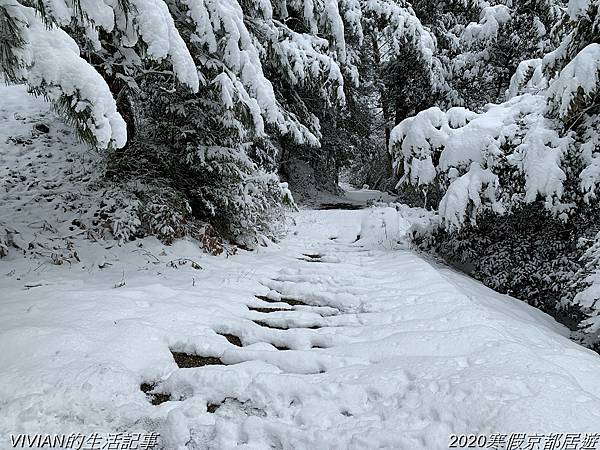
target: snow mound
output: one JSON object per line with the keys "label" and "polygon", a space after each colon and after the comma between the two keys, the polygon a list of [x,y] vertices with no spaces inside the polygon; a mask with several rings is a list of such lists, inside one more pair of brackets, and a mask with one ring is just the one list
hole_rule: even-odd
{"label": "snow mound", "polygon": [[394,207],[386,207],[384,208],[374,208],[367,210],[362,219],[360,232],[358,241],[363,245],[378,246],[392,249],[396,247],[402,238],[399,213]]}

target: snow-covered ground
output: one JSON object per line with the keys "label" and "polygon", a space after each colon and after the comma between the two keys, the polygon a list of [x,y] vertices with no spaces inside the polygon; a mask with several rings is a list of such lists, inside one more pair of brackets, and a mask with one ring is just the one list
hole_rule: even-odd
{"label": "snow-covered ground", "polygon": [[102,194],[86,188],[93,182],[100,160],[99,155],[78,141],[72,128],[58,120],[49,103],[29,95],[23,86],[0,86],[0,257],[5,253],[22,253],[53,259],[57,263],[77,260],[70,247],[72,240],[85,235],[101,238],[104,233],[104,226],[98,218],[104,200]]}
{"label": "snow-covered ground", "polygon": [[397,197],[386,192],[370,189],[369,187],[357,188],[346,182],[340,182],[338,186],[340,191],[339,195],[335,195],[329,192],[315,190],[311,191],[311,196],[307,201],[305,198],[306,192],[301,197],[301,204],[307,208],[326,209],[334,208],[341,209],[360,209],[373,204],[395,202]]}
{"label": "snow-covered ground", "polygon": [[[43,252],[23,257],[13,248],[0,265],[0,449],[10,448],[10,433],[73,433],[158,432],[164,449],[377,449],[434,450],[448,448],[450,434],[600,432],[600,358],[567,339],[567,330],[542,313],[512,298],[497,294],[465,276],[427,260],[410,249],[404,237],[410,225],[424,219],[425,211],[400,206],[349,210],[304,210],[293,214],[288,236],[275,246],[218,258],[201,253],[194,241],[181,241],[168,248],[151,238],[118,246],[108,241],[91,242],[67,227],[75,210],[65,210],[42,230],[60,236],[62,223],[79,260],[57,265]],[[2,221],[14,228],[32,229],[29,220],[37,211],[26,201],[22,212],[13,209],[23,185],[17,181],[1,190]],[[18,143],[23,155],[13,158],[6,128],[1,130],[2,166],[31,156],[40,146]],[[43,215],[57,198],[67,192],[56,192],[52,201],[39,202],[38,213]],[[184,360],[206,366],[185,368],[180,353],[205,357]],[[15,119],[27,140],[34,126]],[[15,126],[4,109],[0,127]],[[82,149],[65,137],[65,151]],[[378,200],[363,190],[356,201]],[[23,230],[17,242],[27,242]]]}
{"label": "snow-covered ground", "polygon": [[[600,420],[600,361],[596,355],[567,340],[566,331],[547,316],[510,297],[498,295],[466,277],[430,263],[403,246],[392,249],[393,242],[368,234],[356,242],[357,235],[370,228],[395,210],[373,209],[358,211],[304,211],[296,215],[290,235],[278,246],[221,258],[201,255],[192,241],[165,247],[150,239],[99,252],[92,244],[80,249],[81,263],[71,267],[43,265],[27,260],[1,261],[2,285],[0,333],[0,437],[6,444],[9,433],[80,433],[153,430],[162,434],[164,448],[285,448],[290,449],[389,448],[433,450],[447,448],[449,433],[596,431]],[[179,369],[170,351],[217,357],[225,364]],[[156,383],[155,391],[171,395],[171,401],[154,406],[140,389],[141,383]],[[306,306],[261,300],[254,295],[299,300]],[[229,342],[222,334],[239,336],[241,347]],[[400,233],[410,222],[399,217]],[[268,313],[250,308],[286,309]],[[188,260],[196,261],[203,269],[193,268]]]}
{"label": "snow-covered ground", "polygon": [[352,203],[382,202],[392,202],[396,200],[396,197],[388,193],[375,190],[366,187],[359,189],[354,187],[347,183],[339,183],[344,192],[344,198]]}

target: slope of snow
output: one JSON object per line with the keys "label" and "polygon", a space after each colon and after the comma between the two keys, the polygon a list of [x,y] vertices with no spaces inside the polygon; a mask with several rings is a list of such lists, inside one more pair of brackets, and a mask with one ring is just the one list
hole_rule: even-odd
{"label": "slope of snow", "polygon": [[[279,244],[227,257],[202,255],[194,241],[181,241],[168,248],[152,238],[119,246],[106,241],[94,242],[72,237],[80,261],[58,267],[45,258],[11,256],[0,261],[0,449],[9,448],[9,433],[101,433],[154,431],[160,433],[163,449],[356,449],[375,448],[436,450],[448,448],[450,433],[504,433],[597,432],[600,421],[599,356],[567,340],[567,330],[541,312],[507,296],[497,294],[469,278],[428,261],[409,249],[404,237],[412,222],[420,220],[426,212],[400,206],[349,211],[301,211],[294,214],[288,237]],[[219,358],[223,364],[179,369],[171,351]],[[2,222],[28,224],[15,220],[15,186],[0,194]],[[140,388],[142,383],[155,384],[153,392],[170,395],[170,400],[155,406]],[[10,132],[1,128],[12,123],[7,117],[0,122],[1,145]],[[238,336],[240,347],[222,334]],[[4,153],[2,165],[14,160]],[[63,147],[50,150],[57,157]],[[266,307],[284,311],[265,312]]]}
{"label": "slope of snow", "polygon": [[72,128],[58,120],[49,103],[28,94],[24,86],[0,86],[0,190],[0,256],[8,250],[10,258],[26,253],[38,256],[53,257],[57,263],[74,255],[68,247],[72,238],[83,235],[102,234],[97,212],[100,207],[101,196],[87,188],[94,180],[94,173],[99,170],[99,155],[78,141]]}

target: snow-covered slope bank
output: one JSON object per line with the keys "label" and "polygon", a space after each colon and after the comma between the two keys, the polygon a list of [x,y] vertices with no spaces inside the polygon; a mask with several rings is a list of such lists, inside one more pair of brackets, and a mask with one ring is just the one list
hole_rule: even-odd
{"label": "snow-covered slope bank", "polygon": [[98,239],[102,237],[107,225],[100,216],[104,208],[114,201],[87,187],[94,182],[100,163],[99,155],[79,142],[72,128],[58,119],[49,103],[27,94],[24,86],[0,86],[0,255],[39,257],[52,260],[57,264],[76,262],[77,256],[71,246],[73,240],[85,235]]}
{"label": "snow-covered slope bank", "polygon": [[[565,330],[542,313],[514,299],[496,294],[464,276],[428,263],[404,247],[392,249],[367,235],[354,242],[385,210],[373,209],[358,211],[304,211],[297,214],[289,237],[276,247],[219,258],[202,255],[190,241],[167,248],[152,240],[111,248],[101,256],[95,246],[81,242],[80,264],[69,267],[46,265],[37,271],[33,260],[1,261],[0,352],[0,438],[5,449],[9,433],[80,433],[153,430],[161,433],[164,448],[332,448],[392,448],[429,450],[447,448],[449,433],[596,431],[600,420],[600,361],[597,355],[567,340]],[[224,364],[179,369],[170,351],[218,357]],[[170,395],[172,400],[155,406],[140,389],[141,383],[156,383],[155,391]],[[269,313],[249,308],[287,309]],[[409,223],[400,216],[400,233]],[[192,259],[203,269],[192,268]]]}

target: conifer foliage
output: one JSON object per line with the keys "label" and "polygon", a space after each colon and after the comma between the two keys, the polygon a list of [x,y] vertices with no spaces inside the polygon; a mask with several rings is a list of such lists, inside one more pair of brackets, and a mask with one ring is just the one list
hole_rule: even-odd
{"label": "conifer foliage", "polygon": [[[449,257],[474,265],[474,273],[495,288],[516,294],[535,304],[546,303],[545,308],[559,315],[583,314],[591,318],[584,322],[584,339],[592,345],[598,341],[596,278],[597,274],[597,244],[592,245],[581,262],[582,253],[598,230],[597,199],[596,191],[600,178],[598,167],[598,146],[600,53],[598,49],[598,2],[571,0],[547,41],[556,43],[555,49],[519,64],[509,85],[504,103],[486,105],[480,112],[458,106],[447,110],[433,107],[405,120],[395,128],[392,138],[397,170],[402,174],[402,182],[442,194],[439,203],[439,227],[419,237],[421,242],[436,248]],[[500,261],[509,247],[512,260]],[[532,242],[539,243],[532,250],[520,252]],[[577,283],[571,282],[577,272]]]}
{"label": "conifer foliage", "polygon": [[[279,138],[298,146],[319,147],[323,135],[319,119],[323,108],[343,110],[347,103],[347,92],[361,83],[358,66],[366,30],[382,32],[395,50],[410,41],[430,66],[436,44],[406,3],[391,0],[349,1],[325,0],[279,1],[196,0],[0,0],[0,66],[7,82],[27,84],[33,93],[45,95],[75,125],[81,138],[95,148],[108,150],[108,179],[126,181],[116,188],[133,197],[141,206],[129,226],[121,224],[122,238],[159,229],[158,235],[170,241],[185,231],[171,225],[175,221],[199,219],[211,221],[228,238],[262,234],[270,218],[280,214],[272,211],[290,197],[285,185],[280,184],[275,173],[276,142]],[[171,192],[155,204],[155,189]],[[168,203],[176,213],[168,220]],[[296,93],[311,92],[311,101]]]}

